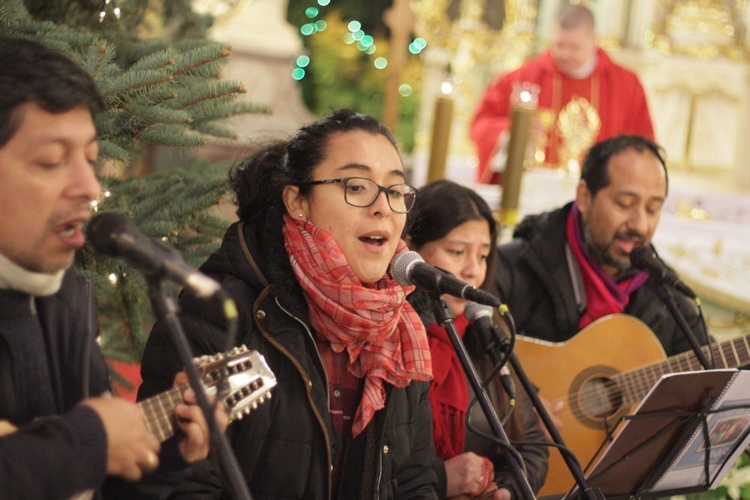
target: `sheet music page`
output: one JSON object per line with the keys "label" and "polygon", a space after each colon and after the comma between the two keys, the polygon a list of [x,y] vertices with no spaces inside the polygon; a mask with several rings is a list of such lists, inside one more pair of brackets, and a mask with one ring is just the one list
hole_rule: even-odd
{"label": "sheet music page", "polygon": [[[668,380],[677,377],[682,377],[687,373],[695,373],[686,371],[687,372],[675,372],[662,375],[650,389],[644,397],[638,404],[632,414],[638,413],[642,410],[644,405],[648,402],[650,397],[662,384],[666,384]],[[597,455],[590,465],[586,469],[589,471],[595,470],[602,458],[608,455],[608,452],[613,448],[617,447],[618,441],[624,430],[631,422],[626,421],[615,428],[620,429],[615,436],[615,437],[603,451]],[[731,372],[737,371],[733,369],[720,370],[722,371]]]}
{"label": "sheet music page", "polygon": [[[737,369],[719,369],[669,373],[662,376],[625,420],[618,423],[611,434],[611,441],[594,458],[586,469],[585,476],[589,486],[598,488],[607,495],[628,495],[649,491],[664,491],[672,487],[699,487],[705,483],[705,475],[700,474],[700,466],[688,465],[687,458],[681,463],[687,468],[678,470],[676,476],[671,466],[679,461],[698,435],[695,431],[699,426],[698,416],[702,410],[710,409],[722,404],[730,404],[730,398],[742,398],[742,392],[750,403],[750,388],[745,384],[750,382],[745,376],[732,391],[727,390],[738,373]],[[696,452],[703,456],[697,449],[700,445],[696,443]],[[722,467],[723,461],[715,466]],[[723,453],[725,459],[730,455]]]}
{"label": "sheet music page", "polygon": [[699,486],[706,484],[705,465],[706,456],[708,452],[709,466],[709,490],[717,487],[720,482],[745,448],[750,440],[750,371],[737,371],[736,375],[728,385],[726,390],[712,408],[718,411],[707,416],[708,441],[706,441],[703,426],[698,428],[687,445],[678,456],[670,468],[656,484],[653,491],[662,491],[690,485]]}

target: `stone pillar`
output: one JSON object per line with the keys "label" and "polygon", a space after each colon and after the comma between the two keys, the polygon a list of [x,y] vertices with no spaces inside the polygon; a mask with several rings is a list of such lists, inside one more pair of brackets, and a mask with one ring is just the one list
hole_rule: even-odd
{"label": "stone pillar", "polygon": [[250,102],[267,106],[271,114],[251,114],[234,117],[230,124],[237,132],[240,141],[249,142],[276,137],[287,137],[302,125],[316,119],[303,103],[298,85],[291,75],[291,62],[304,52],[300,32],[285,20],[289,0],[252,0],[246,8],[227,22],[214,27],[211,34],[214,39],[232,45],[233,55],[222,73],[225,79],[241,81],[247,87],[247,93],[244,98]]}

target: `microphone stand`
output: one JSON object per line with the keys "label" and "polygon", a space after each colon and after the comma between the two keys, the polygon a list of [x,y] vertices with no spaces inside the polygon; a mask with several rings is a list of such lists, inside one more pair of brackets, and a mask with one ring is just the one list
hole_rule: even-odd
{"label": "microphone stand", "polygon": [[219,429],[214,418],[214,407],[210,404],[204,385],[193,361],[193,357],[181,323],[177,315],[178,308],[174,301],[165,294],[159,280],[154,277],[147,277],[149,294],[156,317],[162,319],[167,325],[174,343],[189,379],[190,385],[196,394],[197,400],[209,427],[212,441],[216,445],[222,464],[229,479],[235,498],[251,500],[251,496],[248,488],[242,477],[238,464],[224,433]]}
{"label": "microphone stand", "polygon": [[[696,338],[677,306],[673,297],[668,291],[666,286],[662,285],[657,287],[659,296],[662,299],[680,328],[683,334],[690,344],[693,350],[704,369],[708,370],[712,368],[712,364],[709,362]],[[710,342],[706,334],[707,341],[710,349]],[[700,306],[696,299],[699,308]]]}
{"label": "microphone stand", "polygon": [[[577,459],[565,445],[562,437],[556,427],[538,395],[536,387],[532,384],[522,367],[515,354],[511,351],[508,355],[508,361],[511,365],[516,375],[532,403],[544,425],[547,429],[554,443],[560,446],[558,448],[580,491],[583,498],[592,499],[604,499],[605,497],[599,488],[593,488],[589,487],[584,477],[583,472]],[[499,344],[506,347],[509,345],[507,339],[500,339]]]}
{"label": "microphone stand", "polygon": [[510,442],[488,397],[483,388],[480,380],[463,343],[453,323],[455,318],[440,294],[427,293],[431,299],[431,304],[436,320],[446,331],[451,341],[483,412],[496,437],[507,446],[502,446],[506,459],[511,466],[515,478],[524,498],[530,500],[535,498],[533,491],[518,462],[509,450]]}

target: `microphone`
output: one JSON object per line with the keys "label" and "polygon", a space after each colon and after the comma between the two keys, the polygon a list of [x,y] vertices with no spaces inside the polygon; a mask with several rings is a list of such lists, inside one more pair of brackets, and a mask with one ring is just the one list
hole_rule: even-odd
{"label": "microphone", "polygon": [[502,304],[498,298],[487,292],[478,289],[458,279],[450,273],[425,263],[421,256],[416,251],[408,251],[394,256],[391,265],[391,274],[398,283],[404,286],[413,285],[430,293],[446,294],[487,305],[497,307]]}
{"label": "microphone", "polygon": [[150,239],[140,233],[136,227],[122,212],[101,212],[92,217],[86,229],[86,235],[96,251],[104,255],[122,258],[149,278],[167,278],[191,290],[199,297],[208,298],[220,291],[221,287],[217,282],[186,264],[176,250],[158,241]]}
{"label": "microphone", "polygon": [[646,271],[658,282],[672,287],[683,294],[692,299],[697,299],[697,295],[683,282],[680,279],[674,271],[667,267],[665,263],[659,258],[651,247],[637,247],[631,252],[630,257],[631,264],[635,267]]}
{"label": "microphone", "polygon": [[[497,328],[492,322],[493,308],[470,301],[465,305],[465,316],[473,325],[479,341],[479,344],[485,348],[485,353],[489,354],[492,361],[495,366],[501,363],[502,359],[499,350],[501,340]],[[501,382],[506,392],[512,400],[515,398],[515,386],[506,362],[500,370]]]}

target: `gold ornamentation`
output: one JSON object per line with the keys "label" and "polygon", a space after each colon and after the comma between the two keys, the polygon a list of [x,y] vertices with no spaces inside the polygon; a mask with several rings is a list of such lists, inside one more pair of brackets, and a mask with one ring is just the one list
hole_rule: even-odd
{"label": "gold ornamentation", "polygon": [[694,203],[688,200],[678,200],[676,204],[676,210],[675,214],[678,218],[689,219],[704,221],[708,221],[713,219],[713,217],[709,212],[694,205]]}
{"label": "gold ornamentation", "polygon": [[[454,126],[468,128],[476,106],[474,96],[481,95],[491,80],[498,74],[516,69],[528,58],[536,41],[535,28],[537,13],[537,0],[412,0],[412,7],[417,16],[415,31],[417,35],[426,39],[433,64],[442,66],[441,72],[450,66],[454,87],[453,97],[455,101]],[[463,134],[451,143],[451,154],[474,155],[474,147],[467,134]],[[427,142],[427,136],[417,138],[417,142]]]}
{"label": "gold ornamentation", "polygon": [[546,159],[546,150],[547,148],[549,135],[556,118],[554,110],[547,108],[542,108],[537,110],[536,118],[539,124],[539,133],[536,135],[534,143],[533,164],[534,167],[544,167]]}
{"label": "gold ornamentation", "polygon": [[580,171],[580,161],[584,152],[588,150],[594,142],[599,133],[601,126],[601,121],[596,109],[584,97],[577,97],[568,102],[558,115],[558,130],[562,140],[558,156],[560,163],[560,168],[566,169],[570,175],[578,175]]}
{"label": "gold ornamentation", "polygon": [[646,31],[646,45],[666,53],[676,53],[704,59],[712,59],[722,55],[733,60],[750,60],[750,49],[743,39],[744,29],[742,19],[747,7],[746,0],[661,0],[664,14],[651,30]]}

